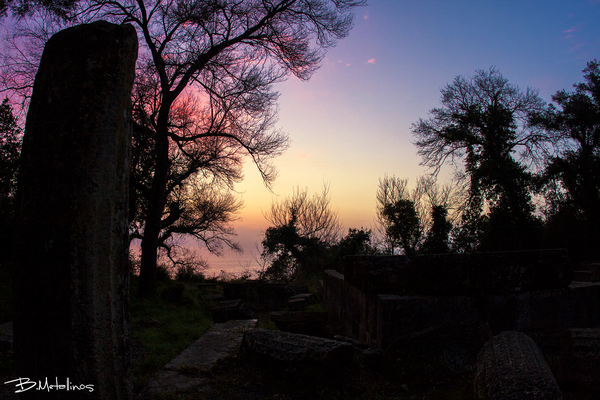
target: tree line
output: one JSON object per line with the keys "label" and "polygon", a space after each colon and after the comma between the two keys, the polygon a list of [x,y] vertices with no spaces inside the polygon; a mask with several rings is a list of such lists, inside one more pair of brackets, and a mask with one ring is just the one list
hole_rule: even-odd
{"label": "tree line", "polygon": [[[273,226],[267,229],[262,243],[263,275],[271,279],[283,279],[324,268],[340,268],[343,256],[366,254],[403,254],[411,258],[421,254],[549,248],[567,248],[574,263],[600,261],[600,62],[592,59],[583,71],[584,82],[574,85],[574,92],[562,90],[552,96],[553,104],[547,105],[533,88],[521,89],[509,83],[497,69],[479,70],[471,77],[458,76],[441,90],[441,107],[432,109],[427,118],[421,118],[411,126],[414,142],[423,164],[433,170],[429,176],[419,178],[411,191],[407,180],[388,175],[380,179],[377,193],[376,232],[365,229],[350,229],[347,235],[340,239],[337,218],[330,209],[327,191],[310,199],[307,192],[297,191],[290,197],[273,205],[266,217]],[[454,169],[455,179],[442,185],[436,183],[436,174],[447,164]],[[306,219],[313,226],[323,226],[323,230],[305,229]],[[318,210],[305,217],[304,209]],[[323,224],[314,221],[316,215],[321,216]]]}
{"label": "tree line", "polygon": [[[200,1],[9,0],[0,2],[0,15],[12,14],[16,21],[0,56],[0,85],[24,115],[43,45],[53,33],[68,26],[101,19],[134,25],[141,41],[132,102],[133,118],[130,202],[130,238],[141,240],[140,295],[151,295],[155,290],[157,259],[161,258],[175,266],[188,266],[197,262],[181,244],[189,236],[206,245],[207,250],[218,253],[225,247],[238,248],[232,226],[243,203],[232,187],[243,178],[242,163],[249,158],[259,170],[268,188],[277,175],[271,160],[287,149],[289,138],[276,127],[277,95],[272,86],[292,74],[305,81],[317,69],[327,48],[348,35],[353,23],[353,10],[365,2],[352,0]],[[574,92],[560,91],[553,98],[554,104],[547,106],[534,89],[522,90],[508,82],[494,67],[470,77],[460,76],[442,90],[441,105],[411,127],[417,150],[434,177],[445,164],[455,167],[455,183],[438,186],[433,177],[420,178],[415,189],[408,191],[406,181],[393,177],[382,177],[378,192],[377,233],[364,228],[351,230],[341,238],[337,217],[328,212],[327,192],[311,197],[300,189],[266,215],[272,226],[265,233],[263,248],[264,264],[284,278],[298,271],[324,267],[319,255],[373,253],[417,255],[426,252],[457,252],[540,247],[568,247],[576,260],[595,260],[594,246],[598,241],[598,187],[599,65],[593,59],[584,71],[584,82],[576,85]],[[1,208],[3,253],[10,251],[11,230],[15,229],[14,206],[21,129],[8,101],[0,109],[2,135]]]}

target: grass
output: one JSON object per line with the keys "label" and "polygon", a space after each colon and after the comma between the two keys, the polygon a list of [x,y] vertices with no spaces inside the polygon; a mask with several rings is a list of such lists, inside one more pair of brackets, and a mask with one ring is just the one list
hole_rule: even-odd
{"label": "grass", "polygon": [[[140,299],[136,295],[131,296],[131,334],[134,359],[133,364],[134,389],[136,393],[142,390],[150,377],[202,335],[212,324],[212,318],[210,312],[212,305],[210,301],[202,299],[199,290],[186,288],[181,297],[170,301],[163,300],[160,294],[174,287],[177,283],[170,281],[160,283],[157,296],[147,299]],[[132,281],[131,293],[135,293],[138,278],[134,277]]]}

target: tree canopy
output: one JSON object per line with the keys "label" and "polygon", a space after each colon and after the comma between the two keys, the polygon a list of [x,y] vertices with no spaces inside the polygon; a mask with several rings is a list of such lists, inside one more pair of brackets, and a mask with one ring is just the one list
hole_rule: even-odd
{"label": "tree canopy", "polygon": [[[303,80],[308,79],[319,66],[326,49],[348,34],[353,22],[353,9],[364,2],[351,0],[279,0],[275,1],[195,0],[145,2],[128,1],[81,0],[65,3],[67,12],[61,23],[39,19],[41,28],[37,33],[27,29],[20,31],[42,41],[54,30],[68,24],[84,23],[102,19],[117,23],[130,23],[137,29],[140,39],[140,53],[134,98],[134,121],[145,138],[133,143],[146,148],[133,148],[144,156],[139,159],[150,173],[135,183],[138,202],[144,209],[135,228],[141,238],[140,294],[146,295],[154,293],[157,251],[167,228],[177,223],[186,210],[195,208],[182,203],[178,193],[189,192],[192,187],[187,181],[196,179],[228,189],[242,178],[241,170],[244,157],[252,158],[268,187],[277,174],[270,161],[287,148],[287,136],[275,128],[277,94],[271,86],[292,74]],[[4,80],[14,89],[26,88],[27,84],[8,67],[9,79]],[[27,68],[35,63],[21,59],[12,64],[18,67],[20,76],[27,75]],[[40,2],[26,1],[22,4],[40,5]],[[35,18],[33,11],[27,17]]]}
{"label": "tree canopy", "polygon": [[[534,89],[527,88],[523,90],[511,84],[494,67],[486,71],[480,69],[471,79],[459,76],[442,90],[442,107],[431,109],[429,119],[420,119],[412,128],[418,152],[422,157],[422,164],[432,168],[436,174],[444,164],[449,163],[457,167],[457,171],[469,180],[469,197],[468,206],[474,209],[473,213],[464,215],[479,216],[480,212],[488,210],[488,245],[501,247],[528,246],[526,242],[537,223],[533,214],[534,208],[531,201],[532,176],[530,168],[542,163],[551,151],[554,137],[530,122],[531,115],[543,111],[545,104]],[[515,221],[519,221],[520,228],[515,227]],[[473,224],[465,221],[466,225]]]}

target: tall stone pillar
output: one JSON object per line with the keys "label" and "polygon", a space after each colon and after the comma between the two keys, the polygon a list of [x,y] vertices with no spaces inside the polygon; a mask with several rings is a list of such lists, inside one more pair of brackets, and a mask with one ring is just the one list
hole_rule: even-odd
{"label": "tall stone pillar", "polygon": [[29,379],[19,389],[31,388],[19,394],[23,398],[129,399],[132,395],[131,360],[129,341],[129,288],[127,218],[131,116],[131,94],[134,78],[138,43],[135,29],[130,25],[118,25],[100,21],[66,29],[54,35],[46,44],[35,81],[24,134],[21,165],[18,180],[19,243],[14,282],[14,343],[19,377]]}

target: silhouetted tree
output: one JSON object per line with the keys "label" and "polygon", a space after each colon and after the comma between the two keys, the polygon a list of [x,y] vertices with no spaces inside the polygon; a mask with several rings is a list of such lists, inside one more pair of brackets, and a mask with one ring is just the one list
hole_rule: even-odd
{"label": "silhouetted tree", "polygon": [[419,218],[413,201],[406,199],[401,199],[393,203],[388,204],[384,207],[382,215],[386,220],[388,224],[386,231],[387,236],[390,238],[391,242],[397,244],[403,251],[406,256],[413,257],[417,254],[418,248],[422,235],[421,222]]}
{"label": "silhouetted tree", "polygon": [[560,109],[551,104],[546,113],[539,113],[532,119],[535,123],[560,137],[563,150],[558,156],[549,158],[542,180],[543,188],[549,208],[547,226],[551,245],[567,245],[579,257],[591,257],[597,259],[599,255],[597,250],[600,239],[600,149],[600,62],[594,60],[587,63],[587,67],[583,70],[585,82],[574,85],[575,91],[570,93],[563,90],[556,93],[552,98]]}
{"label": "silhouetted tree", "polygon": [[528,116],[543,109],[544,103],[533,89],[528,88],[524,91],[510,84],[496,69],[492,68],[488,71],[479,70],[471,79],[459,76],[442,90],[442,108],[431,109],[428,120],[421,119],[413,125],[412,131],[415,136],[419,154],[423,157],[423,164],[437,172],[447,162],[462,168],[469,180],[469,202],[472,217],[479,210],[489,209],[487,230],[480,247],[490,249],[494,247],[501,248],[528,247],[533,229],[539,225],[533,215],[534,208],[531,201],[532,176],[527,167],[532,164],[538,164],[546,156],[551,137],[543,131],[528,123]]}
{"label": "silhouetted tree", "polygon": [[372,231],[369,229],[359,228],[361,229],[350,228],[347,235],[341,239],[338,245],[338,255],[342,258],[351,255],[373,255],[377,253],[377,249],[372,242]]}
{"label": "silhouetted tree", "polygon": [[[416,206],[420,205],[421,196],[423,195],[422,187],[418,187],[411,191],[408,188],[408,180],[386,175],[380,179],[376,196],[376,222],[380,233],[383,237],[383,252],[389,254],[395,254],[396,250],[402,249],[403,245],[400,235],[404,232],[407,236],[411,232],[419,237],[423,227],[420,225],[423,220],[422,216]],[[406,217],[411,217],[411,221],[406,221],[407,227],[403,228],[395,225],[400,224],[405,224],[397,218]],[[412,242],[410,238],[406,237],[406,244],[410,245]],[[413,214],[417,219],[417,226],[413,225],[414,221]]]}
{"label": "silhouetted tree", "polygon": [[267,229],[262,244],[263,250],[261,256],[267,267],[261,277],[273,280],[288,280],[295,275],[322,270],[327,263],[331,255],[330,249],[337,241],[340,229],[337,213],[330,208],[330,199],[326,185],[321,194],[315,194],[309,198],[308,190],[295,189],[292,195],[272,204],[265,217],[273,226]]}
{"label": "silhouetted tree", "polygon": [[[275,178],[275,171],[270,161],[287,147],[287,137],[274,129],[277,95],[271,88],[290,74],[307,80],[318,67],[326,49],[348,34],[353,22],[352,9],[363,2],[353,0],[201,1],[197,0],[144,2],[94,0],[79,2],[70,14],[70,23],[79,23],[97,19],[104,19],[118,23],[131,23],[137,28],[141,40],[139,67],[146,77],[139,85],[151,84],[155,92],[149,97],[157,102],[144,103],[137,111],[137,122],[150,137],[149,160],[152,166],[143,229],[139,293],[143,295],[154,294],[157,252],[164,223],[175,219],[181,207],[171,207],[169,174],[173,171],[174,155],[187,163],[176,171],[181,182],[208,171],[209,179],[222,179],[226,185],[231,185],[241,178],[242,157],[248,156],[254,161],[267,185]],[[203,163],[195,160],[197,155],[212,155],[211,148],[214,153],[228,155],[230,162],[225,169],[203,169]]]}
{"label": "silhouetted tree", "polygon": [[66,18],[80,0],[0,0],[0,16],[6,16],[8,10],[18,17],[23,17],[34,12],[36,10],[42,9],[62,18]]}
{"label": "silhouetted tree", "polygon": [[449,240],[449,236],[453,225],[447,220],[448,211],[444,206],[438,205],[432,207],[431,214],[432,223],[431,227],[427,233],[422,248],[422,253],[430,254],[443,253],[447,253],[450,251]]}
{"label": "silhouetted tree", "polygon": [[0,255],[0,269],[8,270],[7,265],[10,261],[15,225],[15,204],[14,199],[16,188],[16,182],[21,146],[22,129],[19,126],[13,114],[12,109],[8,102],[5,98],[0,106]]}

